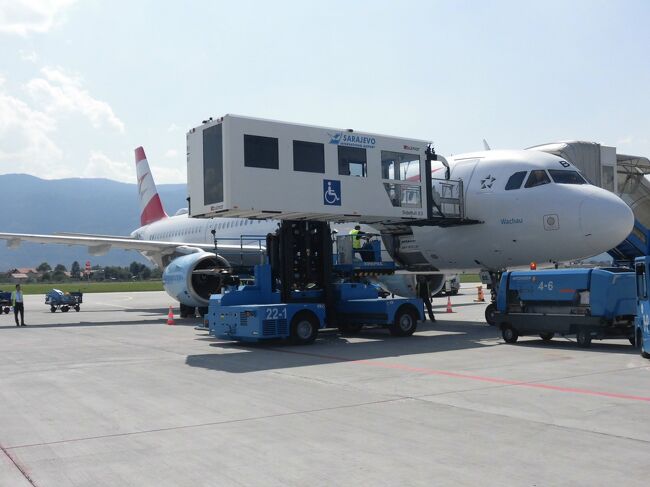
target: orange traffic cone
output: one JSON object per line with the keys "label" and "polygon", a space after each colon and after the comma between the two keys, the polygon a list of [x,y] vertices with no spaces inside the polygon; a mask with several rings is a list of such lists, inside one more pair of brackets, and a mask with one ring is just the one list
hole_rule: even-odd
{"label": "orange traffic cone", "polygon": [[483,290],[482,285],[478,285],[480,286],[477,286],[478,294],[477,299],[474,301],[477,302],[485,302],[484,294]]}
{"label": "orange traffic cone", "polygon": [[451,302],[450,297],[449,295],[448,298],[446,310],[447,313],[453,313]]}
{"label": "orange traffic cone", "polygon": [[175,325],[174,318],[173,310],[172,306],[169,306],[169,311],[167,321],[167,325]]}

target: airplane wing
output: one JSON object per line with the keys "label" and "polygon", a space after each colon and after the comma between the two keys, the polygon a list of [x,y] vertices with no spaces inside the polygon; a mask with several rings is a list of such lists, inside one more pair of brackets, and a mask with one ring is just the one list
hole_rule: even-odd
{"label": "airplane wing", "polygon": [[[164,254],[169,254],[182,249],[189,253],[197,249],[205,251],[214,251],[214,245],[208,244],[140,240],[128,237],[120,237],[85,235],[68,235],[64,234],[56,235],[23,234],[17,233],[0,233],[0,240],[6,240],[8,248],[16,248],[23,242],[46,244],[78,245],[87,247],[90,254],[96,256],[103,255],[112,249],[121,249]],[[229,252],[263,252],[265,247],[250,239],[249,243],[241,244],[224,244],[218,243],[218,250]]]}

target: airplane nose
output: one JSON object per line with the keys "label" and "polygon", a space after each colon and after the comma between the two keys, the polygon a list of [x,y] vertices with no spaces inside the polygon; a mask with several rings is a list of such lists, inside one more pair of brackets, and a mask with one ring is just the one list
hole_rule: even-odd
{"label": "airplane nose", "polygon": [[635,217],[630,207],[622,200],[611,192],[601,189],[597,194],[590,195],[581,202],[579,211],[580,225],[586,239],[590,240],[593,251],[599,253],[605,252],[617,246],[631,233],[634,225]]}

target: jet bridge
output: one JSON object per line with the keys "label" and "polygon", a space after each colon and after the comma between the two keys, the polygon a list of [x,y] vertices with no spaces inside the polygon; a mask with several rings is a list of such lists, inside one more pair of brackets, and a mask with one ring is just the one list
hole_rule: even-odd
{"label": "jet bridge", "polygon": [[465,219],[463,181],[446,178],[432,179],[430,165],[441,163],[448,167],[446,160],[437,155],[428,141],[346,130],[295,124],[231,115],[214,120],[210,119],[187,133],[188,188],[191,217],[238,217],[258,219],[305,220],[333,222],[353,222],[401,227],[405,225],[433,225],[446,226],[476,223]]}

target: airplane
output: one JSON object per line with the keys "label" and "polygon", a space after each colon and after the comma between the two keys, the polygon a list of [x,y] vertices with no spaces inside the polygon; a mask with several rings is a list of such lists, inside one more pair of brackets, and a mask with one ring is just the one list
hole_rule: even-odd
{"label": "airplane", "polygon": [[[589,183],[572,164],[554,155],[532,150],[500,151],[490,150],[449,157],[446,164],[432,167],[432,172],[449,171],[450,178],[464,180],[465,217],[481,223],[448,227],[414,226],[405,234],[397,236],[382,234],[383,244],[404,272],[382,278],[381,283],[398,295],[414,294],[415,273],[426,273],[436,280],[431,288],[444,284],[444,273],[489,271],[495,276],[504,269],[527,266],[532,262],[560,262],[597,255],[615,247],[629,235],[633,228],[634,216],[629,206],[612,193]],[[65,234],[51,235],[0,233],[11,249],[23,241],[87,246],[91,255],[102,255],[112,248],[136,250],[163,269],[163,284],[166,292],[181,304],[181,316],[193,316],[196,307],[204,315],[212,291],[217,287],[219,278],[214,269],[234,263],[251,264],[261,259],[264,249],[260,239],[277,229],[278,221],[235,218],[191,219],[184,208],[171,217],[164,211],[143,147],[138,147],[135,152],[142,225],[128,236],[110,236]],[[216,238],[218,242],[218,254],[214,252]],[[414,177],[404,173],[402,180]]]}

